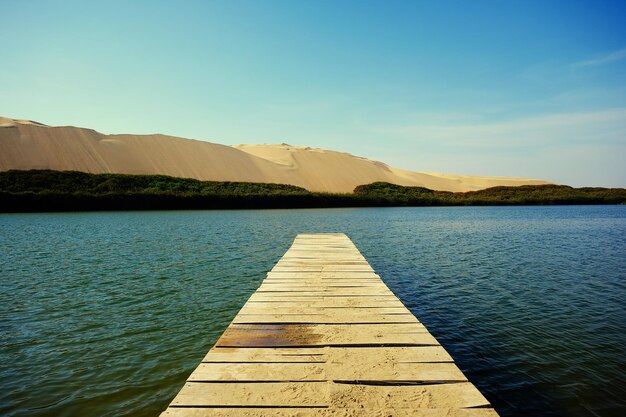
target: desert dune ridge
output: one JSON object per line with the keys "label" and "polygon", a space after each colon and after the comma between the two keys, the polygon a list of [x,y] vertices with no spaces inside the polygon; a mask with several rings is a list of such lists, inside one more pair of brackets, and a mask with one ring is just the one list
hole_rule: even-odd
{"label": "desert dune ridge", "polygon": [[294,146],[287,144],[244,144],[231,146],[158,134],[146,135],[116,134],[107,136],[94,130],[70,126],[52,127],[33,121],[0,117],[0,171],[37,169],[70,170],[95,173],[158,174],[204,180],[258,182],[296,185],[311,191],[341,193],[352,192],[356,186],[380,181],[407,186],[417,186],[444,191],[472,191],[502,185],[506,186],[547,184],[547,181],[512,177],[476,176],[443,173],[417,172],[395,168],[381,162],[360,157],[348,153],[303,146]]}
{"label": "desert dune ridge", "polygon": [[50,127],[46,125],[41,123],[30,120],[18,119],[13,119],[0,116],[0,127],[13,127],[19,125],[34,125],[42,127]]}

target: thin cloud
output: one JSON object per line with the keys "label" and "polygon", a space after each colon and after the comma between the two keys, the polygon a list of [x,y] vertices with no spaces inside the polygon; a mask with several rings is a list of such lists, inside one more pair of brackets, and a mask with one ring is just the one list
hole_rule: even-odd
{"label": "thin cloud", "polygon": [[582,61],[573,64],[574,67],[579,67],[598,66],[621,60],[626,58],[626,48],[620,50],[614,51],[605,55],[594,59]]}
{"label": "thin cloud", "polygon": [[375,157],[385,153],[384,161],[394,166],[424,172],[450,172],[474,175],[495,175],[545,179],[576,186],[587,186],[591,185],[625,187],[626,173],[622,159],[626,151],[626,108],[611,108],[597,111],[558,113],[500,121],[476,123],[421,123],[417,121],[408,124],[371,127],[372,136],[382,138],[379,142],[385,144]]}
{"label": "thin cloud", "polygon": [[626,135],[626,107],[592,112],[554,114],[502,122],[459,125],[439,125],[417,124],[377,128],[378,132],[406,141],[439,148],[444,147],[452,147],[458,149],[512,150],[522,148],[537,149],[549,146],[571,146],[583,143],[594,143],[599,146],[610,144],[622,144]]}

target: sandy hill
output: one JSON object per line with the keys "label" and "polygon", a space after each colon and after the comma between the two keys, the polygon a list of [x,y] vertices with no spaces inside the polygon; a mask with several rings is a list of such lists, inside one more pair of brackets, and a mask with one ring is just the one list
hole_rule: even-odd
{"label": "sandy hill", "polygon": [[28,120],[18,120],[0,117],[0,172],[12,169],[39,169],[72,170],[95,173],[160,174],[204,180],[239,181],[293,184],[313,191],[350,192],[358,185],[381,181],[404,185],[421,186],[437,190],[460,191],[476,190],[498,185],[542,184],[546,181],[504,177],[484,177],[413,172],[394,168],[383,163],[338,152],[284,144],[276,145],[238,145],[233,147],[207,142],[162,135],[105,135],[93,130],[68,126],[52,127]]}

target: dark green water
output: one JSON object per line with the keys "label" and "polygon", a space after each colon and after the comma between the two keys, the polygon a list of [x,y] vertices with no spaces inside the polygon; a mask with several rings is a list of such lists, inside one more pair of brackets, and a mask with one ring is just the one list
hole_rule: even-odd
{"label": "dark green water", "polygon": [[196,365],[298,233],[340,231],[348,234],[388,285],[443,344],[464,371],[503,416],[626,416],[626,206],[573,206],[567,207],[499,207],[181,212],[144,212],[0,215],[0,415],[156,416],[166,407]]}

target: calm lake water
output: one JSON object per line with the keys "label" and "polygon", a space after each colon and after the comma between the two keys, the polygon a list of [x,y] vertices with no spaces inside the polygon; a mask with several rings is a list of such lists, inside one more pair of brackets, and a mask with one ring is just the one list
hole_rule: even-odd
{"label": "calm lake water", "polygon": [[140,212],[0,215],[0,415],[19,416],[157,416],[168,405],[188,376],[295,237],[302,232],[346,232],[386,283],[447,349],[467,375],[503,416],[626,416],[626,206],[539,207],[398,208],[309,210]]}

